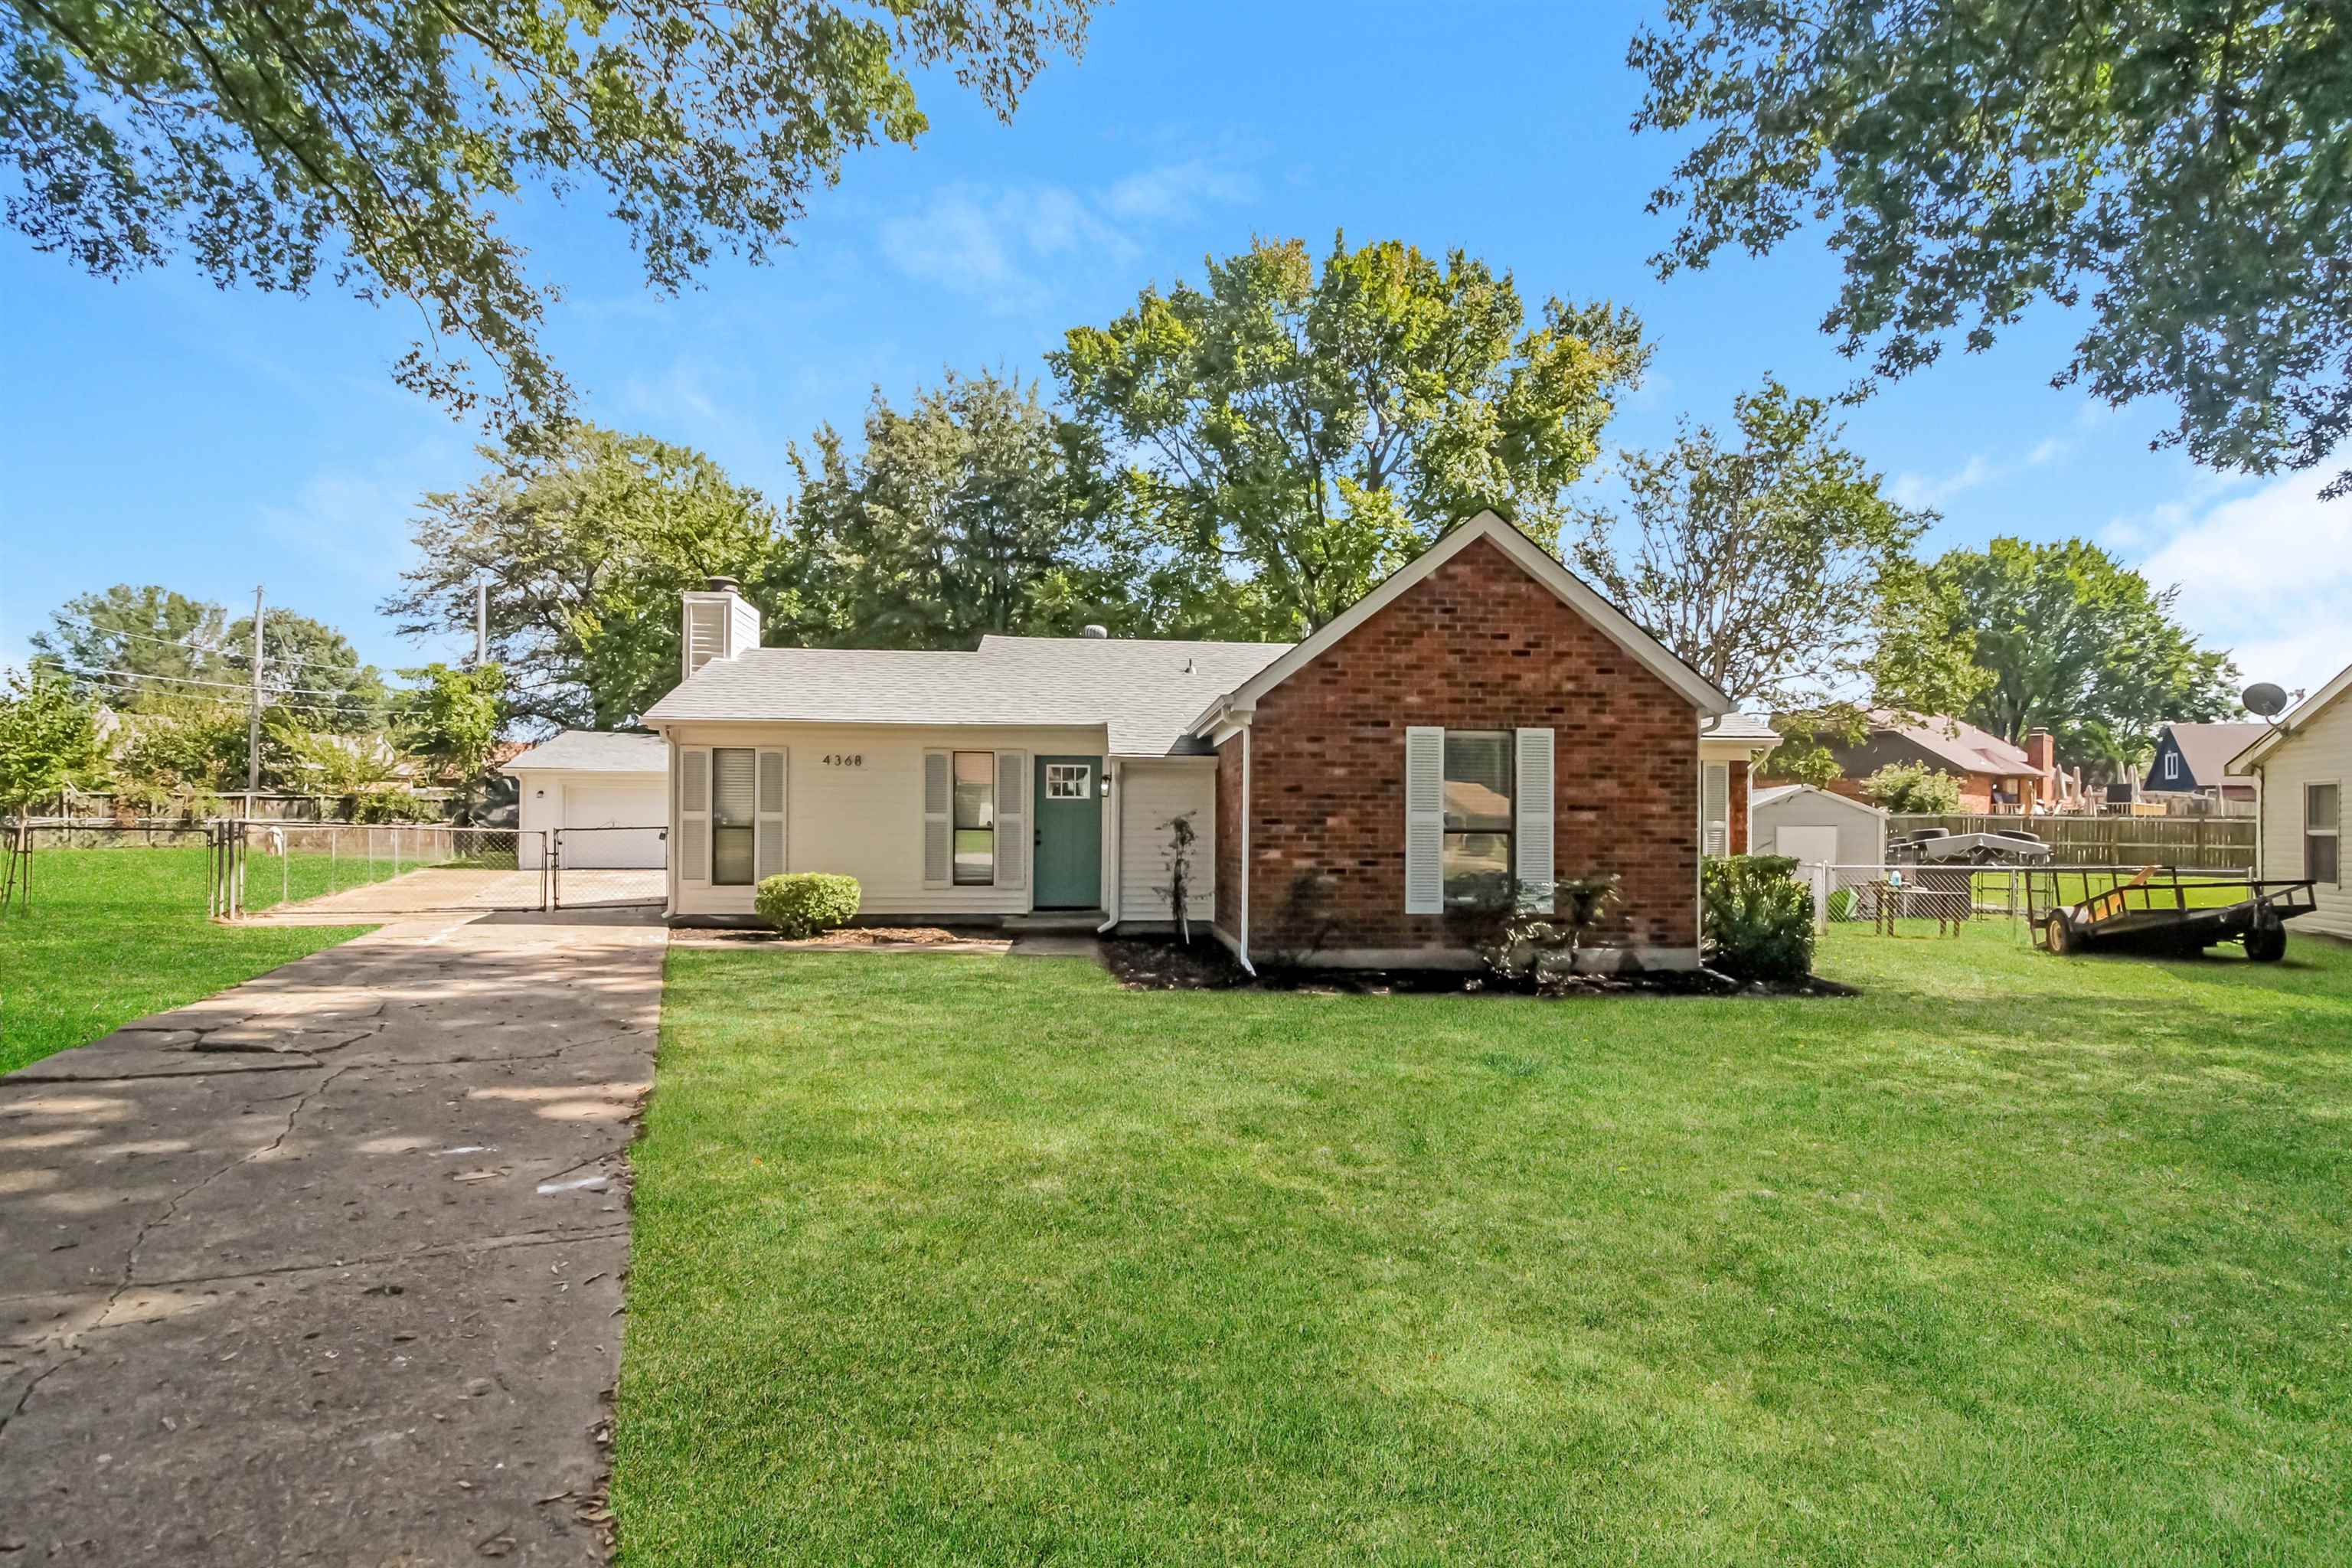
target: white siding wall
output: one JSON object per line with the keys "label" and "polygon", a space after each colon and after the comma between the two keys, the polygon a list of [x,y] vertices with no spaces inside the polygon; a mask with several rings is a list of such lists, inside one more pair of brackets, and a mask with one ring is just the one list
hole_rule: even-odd
{"label": "white siding wall", "polygon": [[[2340,699],[2271,752],[2263,766],[2261,801],[2263,877],[2271,879],[2300,879],[2305,875],[2304,834],[2305,784],[2315,783],[2342,783],[2338,801],[2352,803],[2352,695]],[[2289,935],[2319,931],[2352,939],[2352,880],[2315,888],[2315,911],[2288,924]],[[2339,837],[2339,862],[2352,867],[2346,838]],[[2352,809],[2343,813],[2352,827]]]}
{"label": "white siding wall", "polygon": [[1166,893],[1170,829],[1165,826],[1180,814],[1190,812],[1197,837],[1192,857],[1191,918],[1204,924],[1214,916],[1215,763],[1213,758],[1185,762],[1123,761],[1118,776],[1120,895],[1119,914],[1123,922],[1166,921],[1174,920]]}
{"label": "white siding wall", "polygon": [[[847,873],[862,884],[862,915],[988,916],[1024,912],[1032,907],[1031,878],[1017,888],[975,887],[925,888],[923,878],[922,756],[927,748],[1102,756],[1107,737],[1101,729],[941,728],[923,729],[784,724],[688,724],[667,731],[674,755],[678,746],[734,746],[786,750],[786,871]],[[751,914],[751,888],[680,886],[673,858],[673,912],[683,914]],[[856,767],[828,765],[827,756],[859,757]],[[671,807],[675,843],[677,806],[674,790]]]}

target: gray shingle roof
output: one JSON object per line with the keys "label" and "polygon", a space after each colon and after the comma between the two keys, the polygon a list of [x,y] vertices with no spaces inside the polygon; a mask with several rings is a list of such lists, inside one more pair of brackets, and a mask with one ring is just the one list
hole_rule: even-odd
{"label": "gray shingle roof", "polygon": [[588,772],[662,773],[667,771],[667,745],[659,736],[643,734],[570,730],[520,753],[504,764],[499,771],[509,773],[538,769],[555,769]]}
{"label": "gray shingle roof", "polygon": [[1902,715],[1881,710],[1870,714],[1874,729],[1900,735],[1962,773],[1976,773],[1996,777],[2039,777],[2022,749],[1969,723],[1945,716],[1928,716],[1913,724]]}
{"label": "gray shingle roof", "polygon": [[1775,741],[1780,737],[1765,716],[1733,711],[1724,715],[1710,727],[1702,722],[1702,734],[1708,739]]}
{"label": "gray shingle roof", "polygon": [[[2167,725],[2195,782],[2201,787],[2220,786],[2228,778],[2251,776],[2229,774],[2229,763],[2266,731],[2269,726],[2260,721],[2177,722]],[[2147,788],[2161,791],[2164,782],[2151,777]]]}
{"label": "gray shingle roof", "polygon": [[972,652],[783,648],[761,648],[706,666],[646,712],[653,723],[718,720],[956,726],[1107,726],[1109,753],[1155,755],[1207,749],[1185,732],[1202,709],[1286,651],[1288,644],[990,637]]}

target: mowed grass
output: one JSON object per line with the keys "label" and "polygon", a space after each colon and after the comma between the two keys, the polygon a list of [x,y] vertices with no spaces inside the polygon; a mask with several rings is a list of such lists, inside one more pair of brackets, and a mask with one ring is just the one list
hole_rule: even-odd
{"label": "mowed grass", "polygon": [[1949,942],[1832,933],[1824,968],[1868,990],[1862,999],[1699,1001],[1128,993],[1085,962],[672,950],[657,1081],[642,1142],[614,1486],[625,1563],[2342,1563],[2352,1521],[2352,950],[2298,937],[2284,965],[2047,957],[2000,925]]}
{"label": "mowed grass", "polygon": [[[12,1070],[97,1037],[131,1020],[194,1000],[366,931],[369,927],[236,927],[214,924],[206,920],[206,851],[201,847],[41,849],[35,856],[31,910],[14,908],[0,917],[0,1071]],[[327,871],[298,857],[292,868],[298,898],[327,889]],[[281,889],[274,874],[266,891],[273,902]]]}

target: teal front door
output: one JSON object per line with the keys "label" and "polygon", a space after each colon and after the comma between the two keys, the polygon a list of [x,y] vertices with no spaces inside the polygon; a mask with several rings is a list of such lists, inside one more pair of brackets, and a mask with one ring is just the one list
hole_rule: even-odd
{"label": "teal front door", "polygon": [[1036,760],[1033,798],[1035,804],[1034,854],[1035,905],[1042,909],[1091,909],[1100,905],[1101,808],[1100,758],[1078,756],[1039,756]]}

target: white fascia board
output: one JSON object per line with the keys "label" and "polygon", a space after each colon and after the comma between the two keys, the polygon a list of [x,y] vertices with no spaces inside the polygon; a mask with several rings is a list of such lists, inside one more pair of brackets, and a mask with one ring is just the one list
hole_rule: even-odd
{"label": "white fascia board", "polygon": [[[1224,701],[1233,708],[1253,708],[1259,698],[1324,653],[1477,540],[1490,540],[1534,579],[1610,637],[1706,715],[1717,718],[1734,710],[1731,700],[1671,653],[1596,591],[1494,511],[1486,510],[1449,531],[1424,552],[1237,689]],[[1217,718],[1214,705],[1200,722],[1204,727]]]}

